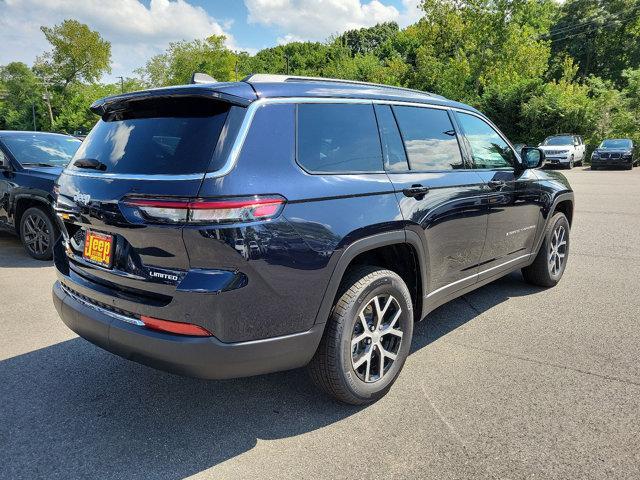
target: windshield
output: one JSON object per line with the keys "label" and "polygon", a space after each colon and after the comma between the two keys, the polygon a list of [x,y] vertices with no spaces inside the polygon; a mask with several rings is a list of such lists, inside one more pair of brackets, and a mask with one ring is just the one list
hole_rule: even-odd
{"label": "windshield", "polygon": [[632,149],[632,144],[631,140],[625,139],[611,139],[609,140],[605,140],[601,143],[600,148],[607,149]]}
{"label": "windshield", "polygon": [[80,170],[82,165],[90,165],[93,173],[164,174],[168,175],[204,173],[208,167],[227,116],[229,106],[218,102],[190,102],[182,100],[179,105],[169,102],[149,104],[137,111],[129,110],[125,111],[120,118],[100,120],[86,138],[70,164],[69,169]]}
{"label": "windshield", "polygon": [[573,137],[569,136],[556,136],[552,137],[548,137],[543,143],[543,145],[548,146],[573,145]]}
{"label": "windshield", "polygon": [[62,135],[34,133],[28,133],[12,133],[3,137],[3,142],[18,162],[22,165],[33,165],[65,167],[78,149],[81,144],[79,140],[73,137]]}

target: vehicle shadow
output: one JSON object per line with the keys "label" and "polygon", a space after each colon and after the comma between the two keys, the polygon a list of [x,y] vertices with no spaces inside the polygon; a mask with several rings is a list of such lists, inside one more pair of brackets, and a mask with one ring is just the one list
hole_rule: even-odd
{"label": "vehicle shadow", "polygon": [[[303,369],[251,378],[223,381],[204,381],[167,374],[116,357],[79,338],[54,345],[0,362],[0,382],[2,389],[0,416],[0,478],[158,478],[181,479],[207,469],[252,449],[259,439],[279,439],[303,434],[338,422],[365,408],[339,404],[315,390]],[[514,296],[525,295],[536,291],[515,275],[474,292],[471,301],[468,296],[441,307],[416,327],[412,352],[417,351],[473,319],[480,313]]]}
{"label": "vehicle shadow", "polygon": [[18,236],[10,232],[0,230],[0,268],[33,268],[50,267],[53,263],[50,261],[42,261],[31,258],[26,252]]}

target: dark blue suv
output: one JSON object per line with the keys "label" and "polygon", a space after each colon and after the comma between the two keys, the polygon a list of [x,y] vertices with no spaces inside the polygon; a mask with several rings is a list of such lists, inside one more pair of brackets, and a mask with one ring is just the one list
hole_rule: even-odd
{"label": "dark blue suv", "polygon": [[63,234],[54,251],[59,280],[53,287],[54,302],[64,322],[81,336],[113,353],[154,367],[186,375],[214,379],[261,374],[307,365],[318,386],[342,401],[358,404],[374,401],[386,393],[398,375],[409,352],[414,323],[445,302],[520,268],[529,282],[550,287],[559,281],[566,266],[574,195],[562,174],[533,169],[544,161],[541,150],[526,147],[520,156],[492,123],[475,109],[428,93],[393,87],[327,79],[254,75],[240,82],[191,85],[132,93],[99,100],[91,107],[101,118],[58,180],[57,212]]}
{"label": "dark blue suv", "polygon": [[81,143],[77,138],[67,135],[43,132],[17,131],[0,131],[0,228],[11,230],[18,234],[28,254],[39,260],[48,260],[52,258],[54,242],[58,234],[53,207],[53,191],[55,180],[72,157]]}

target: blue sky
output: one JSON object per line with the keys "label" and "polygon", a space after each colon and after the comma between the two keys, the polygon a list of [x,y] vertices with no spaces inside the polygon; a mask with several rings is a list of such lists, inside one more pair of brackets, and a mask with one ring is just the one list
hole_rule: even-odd
{"label": "blue sky", "polygon": [[143,65],[152,56],[165,50],[170,42],[203,38],[212,34],[226,35],[228,48],[253,52],[263,48],[298,40],[311,40],[322,41],[334,34],[338,34],[348,29],[370,26],[383,21],[396,21],[403,27],[419,19],[418,0],[4,0],[0,0],[0,65],[13,61],[22,61],[30,65],[38,55],[49,48],[39,28],[43,25],[51,26],[68,18],[77,19],[97,31],[112,44],[112,73],[103,79],[110,82],[120,75],[131,75],[134,69]]}

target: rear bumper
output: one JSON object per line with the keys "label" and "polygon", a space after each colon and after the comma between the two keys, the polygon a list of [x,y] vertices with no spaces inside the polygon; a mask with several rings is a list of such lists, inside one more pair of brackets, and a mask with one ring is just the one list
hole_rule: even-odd
{"label": "rear bumper", "polygon": [[308,331],[278,337],[234,343],[224,343],[213,337],[194,337],[175,335],[158,332],[125,321],[117,315],[87,302],[65,289],[58,280],[53,287],[53,298],[55,306],[63,322],[77,334],[102,348],[125,358],[159,369],[183,375],[208,379],[222,379],[256,375],[296,368],[306,365],[314,354],[322,336],[324,324],[316,325]]}

